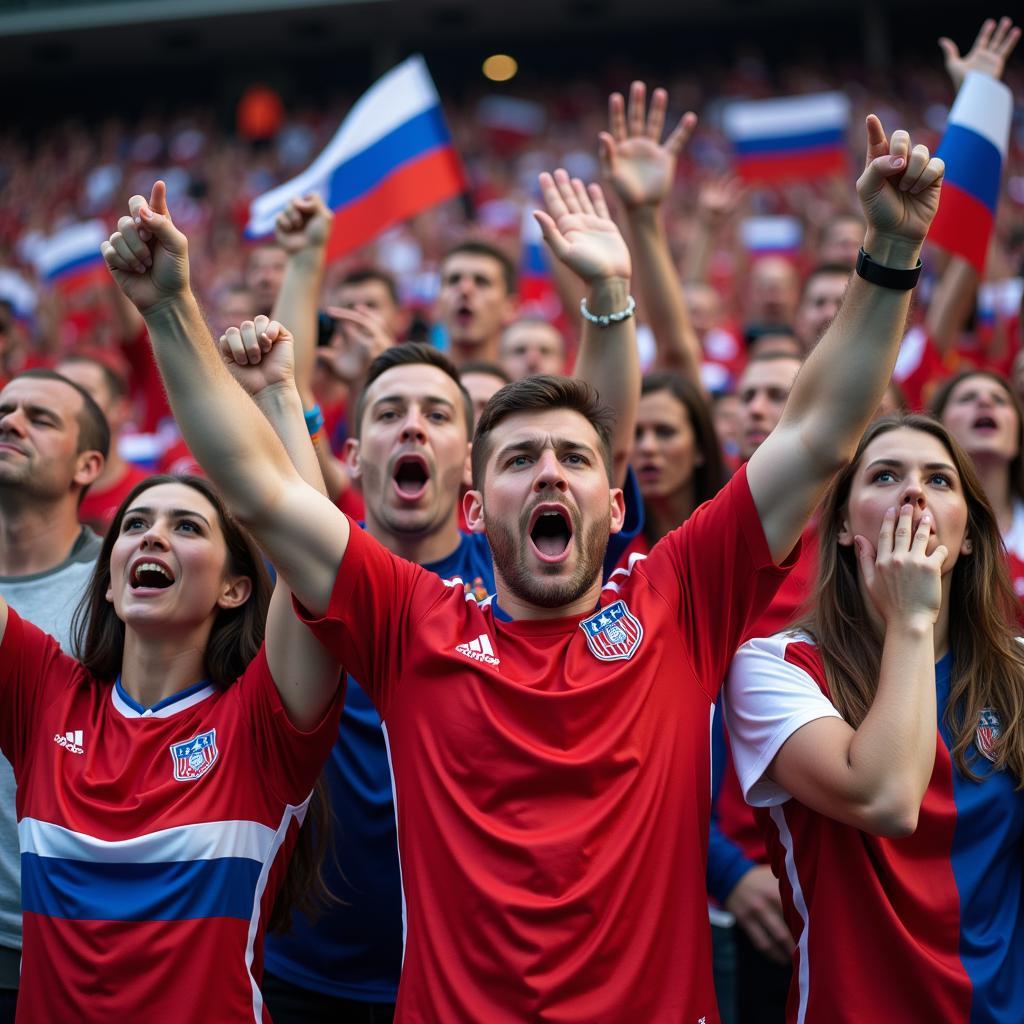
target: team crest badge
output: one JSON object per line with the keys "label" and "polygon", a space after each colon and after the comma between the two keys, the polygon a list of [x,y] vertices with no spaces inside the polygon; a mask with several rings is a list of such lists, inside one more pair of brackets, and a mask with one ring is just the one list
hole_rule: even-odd
{"label": "team crest badge", "polygon": [[580,623],[580,628],[584,631],[589,649],[594,656],[603,661],[628,660],[635,654],[643,637],[643,627],[637,618],[631,614],[624,601],[620,599],[605,607]]}
{"label": "team crest badge", "polygon": [[172,744],[169,748],[174,766],[174,779],[183,782],[197,780],[206,774],[213,766],[217,760],[219,753],[216,743],[216,729],[201,733],[187,741]]}
{"label": "team crest badge", "polygon": [[1001,734],[1001,726],[996,712],[991,708],[983,708],[980,713],[975,742],[977,748],[982,755],[992,762],[996,761],[995,742]]}

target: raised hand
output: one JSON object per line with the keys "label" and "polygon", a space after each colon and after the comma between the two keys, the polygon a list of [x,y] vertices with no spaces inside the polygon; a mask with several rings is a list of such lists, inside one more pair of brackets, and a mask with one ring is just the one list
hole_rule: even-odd
{"label": "raised hand", "polygon": [[959,90],[968,71],[975,71],[989,75],[997,80],[1001,79],[1007,60],[1020,38],[1021,28],[1014,25],[1010,17],[1002,17],[997,24],[994,18],[985,20],[970,51],[962,57],[954,41],[946,37],[941,37],[938,42],[944,56],[945,65],[955,89]]}
{"label": "raised hand", "polygon": [[661,142],[667,106],[667,93],[663,88],[654,90],[645,122],[646,85],[636,80],[630,87],[628,114],[625,101],[621,93],[613,93],[609,99],[609,132],[599,133],[599,157],[603,175],[627,209],[661,203],[670,192],[678,158],[693,132],[697,122],[697,116],[691,112],[685,114],[665,141]]}
{"label": "raised hand", "polygon": [[698,216],[712,228],[717,230],[734,214],[748,192],[739,177],[725,176],[707,181],[700,189],[698,194],[697,209]]}
{"label": "raised hand", "polygon": [[547,212],[536,210],[534,215],[540,225],[544,238],[554,255],[587,284],[602,279],[631,277],[631,263],[629,251],[620,231],[610,216],[601,187],[595,183],[585,187],[580,179],[571,179],[565,169],[558,169],[552,175],[545,172],[538,177]]}
{"label": "raised hand", "polygon": [[218,349],[223,361],[234,378],[250,396],[255,396],[268,387],[274,385],[292,386],[294,382],[294,348],[292,336],[284,326],[260,314],[253,320],[244,321],[239,327],[231,327],[219,338]]}
{"label": "raised hand", "polygon": [[925,621],[933,623],[937,620],[941,603],[941,572],[949,550],[943,545],[938,545],[929,556],[926,551],[930,538],[932,517],[925,511],[914,529],[914,508],[908,503],[897,510],[891,507],[884,516],[876,548],[863,536],[854,537],[861,575],[873,604],[887,626],[897,622]]}
{"label": "raised hand", "polygon": [[908,247],[921,246],[938,208],[944,164],[941,159],[930,156],[928,148],[920,144],[911,147],[910,133],[898,129],[888,140],[878,118],[873,114],[867,116],[867,150],[865,168],[857,182],[857,191],[867,221],[869,236],[874,235],[871,247],[866,246],[870,254],[884,263],[884,254],[877,243],[892,243]]}
{"label": "raised hand", "polygon": [[116,284],[143,315],[188,293],[189,289],[189,264],[187,238],[173,224],[167,207],[165,182],[159,180],[154,183],[148,202],[141,194],[129,199],[129,215],[120,218],[115,232],[101,246],[101,253]]}
{"label": "raised hand", "polygon": [[363,380],[372,361],[395,342],[379,316],[369,310],[340,307],[327,307],[327,313],[335,319],[338,333],[343,341],[340,348],[317,349],[317,355],[339,379],[350,384],[357,384]]}
{"label": "raised hand", "polygon": [[279,213],[275,221],[275,240],[288,255],[294,255],[308,248],[318,248],[325,245],[329,237],[334,214],[327,208],[318,194],[312,193],[291,200],[285,209]]}

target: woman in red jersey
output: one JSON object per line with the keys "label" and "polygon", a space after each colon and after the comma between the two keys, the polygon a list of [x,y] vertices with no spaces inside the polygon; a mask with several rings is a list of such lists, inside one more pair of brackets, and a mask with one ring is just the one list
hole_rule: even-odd
{"label": "woman in red jersey", "polygon": [[135,487],[119,508],[103,545],[77,622],[78,661],[0,600],[0,698],[6,711],[0,722],[0,746],[16,772],[25,938],[17,1020],[44,1021],[72,1016],[78,1021],[207,1019],[226,1022],[267,1021],[260,993],[263,937],[280,895],[287,900],[309,893],[317,868],[307,843],[287,869],[317,776],[336,736],[339,708],[338,668],[292,613],[289,592],[281,585],[272,597],[260,554],[209,484],[200,478],[153,477]]}
{"label": "woman in red jersey", "polygon": [[726,704],[735,761],[745,796],[758,810],[796,947],[787,1019],[840,1024],[872,1020],[1019,1023],[1024,991],[1024,652],[1014,635],[1012,601],[996,519],[969,458],[944,427],[929,417],[913,415],[878,420],[867,430],[854,459],[832,487],[820,517],[821,549],[816,602],[800,630],[748,642],[736,656],[727,685]]}
{"label": "woman in red jersey", "polygon": [[999,374],[989,371],[968,370],[953,377],[942,385],[933,398],[931,411],[947,428],[971,458],[988,500],[994,511],[1006,549],[1009,572],[1018,599],[1024,595],[1024,411],[1008,382]]}

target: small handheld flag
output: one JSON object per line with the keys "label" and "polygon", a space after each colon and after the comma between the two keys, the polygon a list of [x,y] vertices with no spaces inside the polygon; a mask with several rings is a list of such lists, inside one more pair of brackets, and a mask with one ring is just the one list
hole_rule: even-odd
{"label": "small handheld flag", "polygon": [[388,227],[465,191],[466,179],[445,124],[440,99],[422,57],[413,56],[384,75],[353,106],[329,144],[303,173],[252,201],[246,234],[253,239],[271,234],[276,216],[292,198],[316,191],[336,214],[328,247],[328,259],[334,259],[372,240]]}
{"label": "small handheld flag", "polygon": [[100,250],[101,244],[109,235],[102,221],[92,220],[68,225],[49,236],[39,240],[33,245],[31,257],[37,272],[44,283],[65,292],[71,291],[92,281],[98,273],[106,270]]}
{"label": "small handheld flag", "polygon": [[988,75],[969,71],[950,111],[946,132],[936,153],[946,164],[939,208],[929,233],[930,240],[950,252],[961,256],[982,273],[993,227],[1003,166],[1006,157],[1013,110],[1013,95],[1007,86]]}
{"label": "small handheld flag", "polygon": [[810,179],[833,173],[843,173],[847,168],[845,138],[850,112],[850,103],[846,96],[838,91],[777,99],[750,101],[734,101],[726,106],[723,113],[723,129],[732,143],[738,171],[745,180],[769,183]]}

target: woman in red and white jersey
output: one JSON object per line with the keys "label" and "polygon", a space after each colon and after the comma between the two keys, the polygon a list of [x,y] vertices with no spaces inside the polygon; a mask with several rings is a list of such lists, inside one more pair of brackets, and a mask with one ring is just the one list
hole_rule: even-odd
{"label": "woman in red and white jersey", "polygon": [[745,798],[757,808],[797,950],[786,1018],[811,1024],[857,1024],[864,1021],[1019,1024],[1024,997],[1024,651],[1014,634],[1011,593],[997,522],[969,458],[939,422],[912,414],[875,421],[826,499],[820,519],[821,552],[816,602],[799,630],[747,642],[735,657],[726,688],[726,712],[736,767]]}

